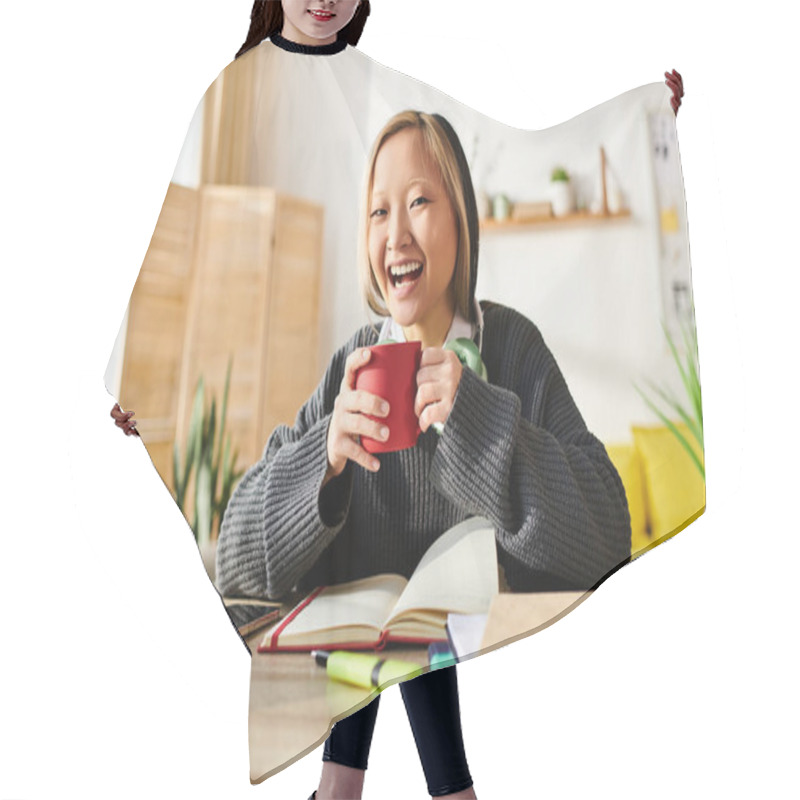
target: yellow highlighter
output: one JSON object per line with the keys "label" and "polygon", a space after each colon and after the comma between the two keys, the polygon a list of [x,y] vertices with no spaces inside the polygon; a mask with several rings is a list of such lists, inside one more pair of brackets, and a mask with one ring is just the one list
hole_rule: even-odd
{"label": "yellow highlighter", "polygon": [[411,679],[423,673],[423,667],[417,663],[395,659],[385,659],[373,654],[357,653],[342,651],[330,651],[314,650],[310,652],[317,664],[325,667],[329,678],[368,689],[375,688],[400,679]]}

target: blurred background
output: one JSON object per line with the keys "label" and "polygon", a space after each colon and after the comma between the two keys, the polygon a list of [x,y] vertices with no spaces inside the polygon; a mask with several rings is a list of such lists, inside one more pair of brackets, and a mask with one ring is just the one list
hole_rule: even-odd
{"label": "blurred background", "polygon": [[[608,445],[623,477],[635,515],[634,553],[672,531],[703,508],[702,423],[684,193],[670,91],[660,82],[631,90],[563,123],[535,133],[511,128],[355,52],[330,60],[299,59],[266,43],[230,65],[211,85],[195,111],[107,371],[107,385],[126,409],[136,410],[139,430],[154,462],[204,547],[213,543],[228,498],[243,470],[257,461],[273,428],[289,423],[316,386],[332,354],[371,318],[360,295],[357,270],[359,205],[369,150],[378,132],[395,112],[411,108],[444,115],[456,129],[470,164],[482,226],[477,297],[511,305],[536,323],[553,351],[590,429]],[[657,413],[652,402],[660,393],[674,399],[682,413]],[[683,386],[680,368],[688,359],[693,385]]]}

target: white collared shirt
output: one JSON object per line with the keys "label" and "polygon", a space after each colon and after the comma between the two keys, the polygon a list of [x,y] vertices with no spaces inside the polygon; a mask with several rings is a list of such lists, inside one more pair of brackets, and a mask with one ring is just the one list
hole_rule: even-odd
{"label": "white collared shirt", "polygon": [[[445,339],[445,343],[458,338],[467,338],[474,341],[476,331],[479,335],[478,347],[482,352],[483,317],[479,302],[475,298],[473,301],[477,323],[472,323],[462,316],[457,308],[452,323]],[[406,338],[402,327],[391,317],[386,317],[380,330],[379,341],[390,339],[396,342],[405,342]]]}

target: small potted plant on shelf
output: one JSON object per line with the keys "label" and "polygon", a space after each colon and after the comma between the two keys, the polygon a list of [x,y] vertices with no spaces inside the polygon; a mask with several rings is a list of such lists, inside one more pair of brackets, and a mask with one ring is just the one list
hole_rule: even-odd
{"label": "small potted plant on shelf", "polygon": [[553,214],[558,217],[563,217],[573,212],[575,208],[575,198],[569,175],[563,167],[556,167],[551,174],[551,199]]}

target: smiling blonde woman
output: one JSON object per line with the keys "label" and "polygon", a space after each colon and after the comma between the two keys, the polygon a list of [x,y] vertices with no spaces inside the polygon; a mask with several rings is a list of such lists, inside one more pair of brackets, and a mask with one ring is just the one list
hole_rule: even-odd
{"label": "smiling blonde woman", "polygon": [[[368,325],[359,330],[333,357],[318,388],[300,410],[294,426],[279,425],[268,440],[262,460],[248,471],[232,496],[222,525],[217,558],[217,585],[224,594],[279,597],[295,587],[302,591],[385,572],[411,575],[425,551],[445,531],[473,515],[486,517],[495,524],[498,558],[513,589],[591,588],[626,560],[630,552],[630,524],[624,488],[601,443],[587,429],[555,361],[535,325],[513,309],[476,300],[478,222],[474,193],[464,152],[453,128],[443,117],[408,111],[391,118],[378,136],[370,157],[362,216],[362,283],[372,306],[387,313],[380,332]],[[435,671],[401,685],[431,796],[475,797],[461,738],[455,668]],[[375,456],[362,448],[359,436],[384,440],[384,399],[355,389],[355,373],[370,360],[370,346],[387,336],[396,340],[419,340],[423,345],[415,408],[423,432],[414,448]],[[360,796],[378,701],[335,725],[323,756],[356,794],[332,794],[338,782],[322,780],[318,798]],[[462,365],[446,343],[461,336],[474,340],[488,373],[488,383]],[[435,422],[443,426],[441,435],[430,429]]]}

